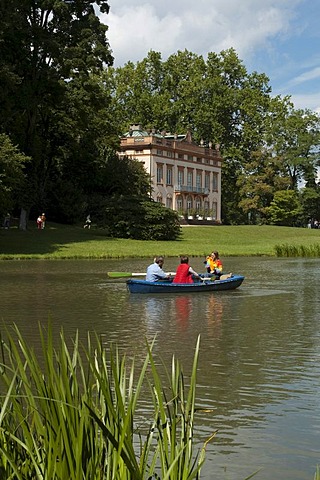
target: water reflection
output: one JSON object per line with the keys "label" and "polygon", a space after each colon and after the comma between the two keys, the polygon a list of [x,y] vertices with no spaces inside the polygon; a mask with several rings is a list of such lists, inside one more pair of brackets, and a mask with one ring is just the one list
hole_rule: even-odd
{"label": "water reflection", "polygon": [[[143,360],[146,354],[145,342],[154,340],[154,356],[169,366],[173,353],[182,362],[187,383],[197,336],[201,334],[197,395],[197,405],[211,412],[198,413],[196,434],[200,443],[218,428],[218,433],[213,443],[207,445],[208,458],[202,477],[206,480],[213,478],[227,478],[231,480],[245,477],[261,466],[263,469],[256,478],[261,479],[302,480],[312,478],[320,457],[318,446],[318,436],[320,432],[319,398],[320,390],[320,344],[319,321],[320,294],[317,281],[320,269],[320,261],[313,259],[239,259],[225,260],[228,269],[244,274],[246,278],[240,289],[232,292],[171,295],[129,295],[124,281],[111,281],[106,278],[105,271],[121,269],[121,261],[68,262],[0,262],[0,317],[7,325],[16,322],[29,340],[38,348],[37,324],[46,322],[50,317],[57,332],[62,325],[67,335],[73,335],[78,328],[81,339],[86,340],[87,331],[94,331],[101,335],[106,345],[115,343],[129,355]],[[145,267],[143,260],[132,260],[132,270],[141,271]],[[173,260],[165,262],[168,270],[174,270]],[[197,262],[195,258],[192,263],[197,269]],[[146,402],[145,412],[150,408]]]}

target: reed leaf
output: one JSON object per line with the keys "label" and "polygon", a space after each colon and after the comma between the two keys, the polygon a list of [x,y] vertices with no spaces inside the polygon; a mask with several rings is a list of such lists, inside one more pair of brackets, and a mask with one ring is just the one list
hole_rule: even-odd
{"label": "reed leaf", "polygon": [[320,257],[320,243],[316,243],[311,245],[303,245],[305,244],[297,245],[283,244],[275,245],[274,249],[276,257],[313,257],[317,258]]}
{"label": "reed leaf", "polygon": [[[2,396],[0,415],[0,478],[19,480],[28,478],[34,480],[144,480],[153,478],[188,480],[200,478],[200,470],[205,458],[205,448],[199,453],[194,451],[194,423],[196,376],[200,338],[197,342],[189,386],[186,390],[182,368],[178,361],[173,356],[170,373],[165,374],[170,388],[165,388],[152,353],[153,344],[147,344],[147,354],[138,373],[133,359],[130,366],[125,356],[121,357],[117,349],[110,348],[108,357],[101,341],[95,336],[96,344],[93,348],[89,334],[87,346],[82,346],[83,356],[81,355],[78,334],[74,339],[72,347],[68,346],[62,330],[60,334],[58,348],[54,347],[51,327],[46,331],[39,326],[43,357],[39,358],[25,341],[16,326],[12,332],[6,331],[7,340],[1,343],[2,364],[0,374]],[[142,432],[134,423],[142,388],[148,382],[151,387],[150,392],[153,404],[153,412],[146,431]]]}

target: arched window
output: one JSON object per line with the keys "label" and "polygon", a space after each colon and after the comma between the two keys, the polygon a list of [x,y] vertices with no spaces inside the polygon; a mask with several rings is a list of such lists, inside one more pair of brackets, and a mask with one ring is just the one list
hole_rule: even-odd
{"label": "arched window", "polygon": [[192,201],[192,197],[189,195],[187,198],[187,210],[190,211],[193,207]]}
{"label": "arched window", "polygon": [[179,212],[182,212],[183,210],[183,198],[179,195],[177,198],[176,203],[176,207]]}

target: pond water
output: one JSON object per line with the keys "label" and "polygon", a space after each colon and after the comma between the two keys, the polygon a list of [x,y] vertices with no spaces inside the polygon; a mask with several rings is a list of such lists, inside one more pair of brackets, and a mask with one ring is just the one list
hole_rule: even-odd
{"label": "pond water", "polygon": [[[261,467],[256,479],[311,480],[320,461],[320,292],[319,287],[320,259],[283,259],[257,258],[224,258],[225,270],[246,275],[245,281],[237,291],[212,293],[169,295],[130,295],[123,280],[108,280],[106,271],[145,271],[148,262],[144,260],[68,261],[0,261],[0,318],[2,325],[17,324],[25,336],[35,347],[39,348],[38,323],[46,324],[50,319],[56,334],[62,326],[67,337],[73,336],[77,329],[81,338],[86,339],[88,330],[100,334],[107,346],[112,343],[130,355],[143,359],[146,354],[145,342],[156,337],[154,351],[169,367],[173,353],[181,362],[186,375],[190,373],[196,341],[200,333],[201,339],[197,386],[197,406],[213,411],[197,416],[196,436],[201,443],[217,429],[217,436],[207,447],[207,459],[201,475],[202,479],[242,479]],[[195,258],[189,263],[199,272],[203,271],[203,259]],[[167,271],[176,270],[177,259],[167,259],[164,266]]]}

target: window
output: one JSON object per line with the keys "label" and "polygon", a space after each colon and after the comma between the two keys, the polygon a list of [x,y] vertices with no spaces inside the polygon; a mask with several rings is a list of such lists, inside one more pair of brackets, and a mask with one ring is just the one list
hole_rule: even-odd
{"label": "window", "polygon": [[182,212],[183,208],[183,201],[180,195],[177,199],[177,210],[180,212]]}
{"label": "window", "polygon": [[158,156],[162,156],[163,155],[163,151],[159,149],[157,149],[157,154]]}
{"label": "window", "polygon": [[170,195],[168,195],[166,199],[166,207],[172,209],[172,196]]}
{"label": "window", "polygon": [[188,155],[188,157],[187,157],[189,161],[193,161],[193,156],[192,155]]}
{"label": "window", "polygon": [[213,173],[212,185],[213,191],[218,191],[218,175],[217,173]]}
{"label": "window", "polygon": [[192,208],[192,198],[193,197],[189,196],[187,198],[187,207],[188,213]]}
{"label": "window", "polygon": [[158,203],[162,203],[162,197],[160,193],[158,193],[157,196],[157,201]]}
{"label": "window", "polygon": [[167,151],[167,157],[171,157],[172,159],[173,153],[172,155],[172,151]]}
{"label": "window", "polygon": [[193,183],[193,172],[189,170],[187,173],[187,185],[188,187],[192,187]]}
{"label": "window", "polygon": [[184,183],[184,173],[182,169],[179,169],[178,172],[178,185],[183,185]]}
{"label": "window", "polygon": [[163,183],[163,165],[161,164],[157,164],[157,183],[159,184]]}
{"label": "window", "polygon": [[167,185],[172,185],[172,177],[173,179],[172,172],[172,168],[167,166],[166,177],[166,181]]}
{"label": "window", "polygon": [[210,173],[205,173],[205,188],[209,190],[210,188]]}
{"label": "window", "polygon": [[196,210],[198,213],[201,209],[201,200],[198,196],[196,199]]}
{"label": "window", "polygon": [[179,153],[178,156],[179,159],[183,159],[184,157],[185,156],[181,153]]}
{"label": "window", "polygon": [[200,189],[202,186],[202,174],[199,172],[197,172],[196,175],[196,185],[197,189]]}

